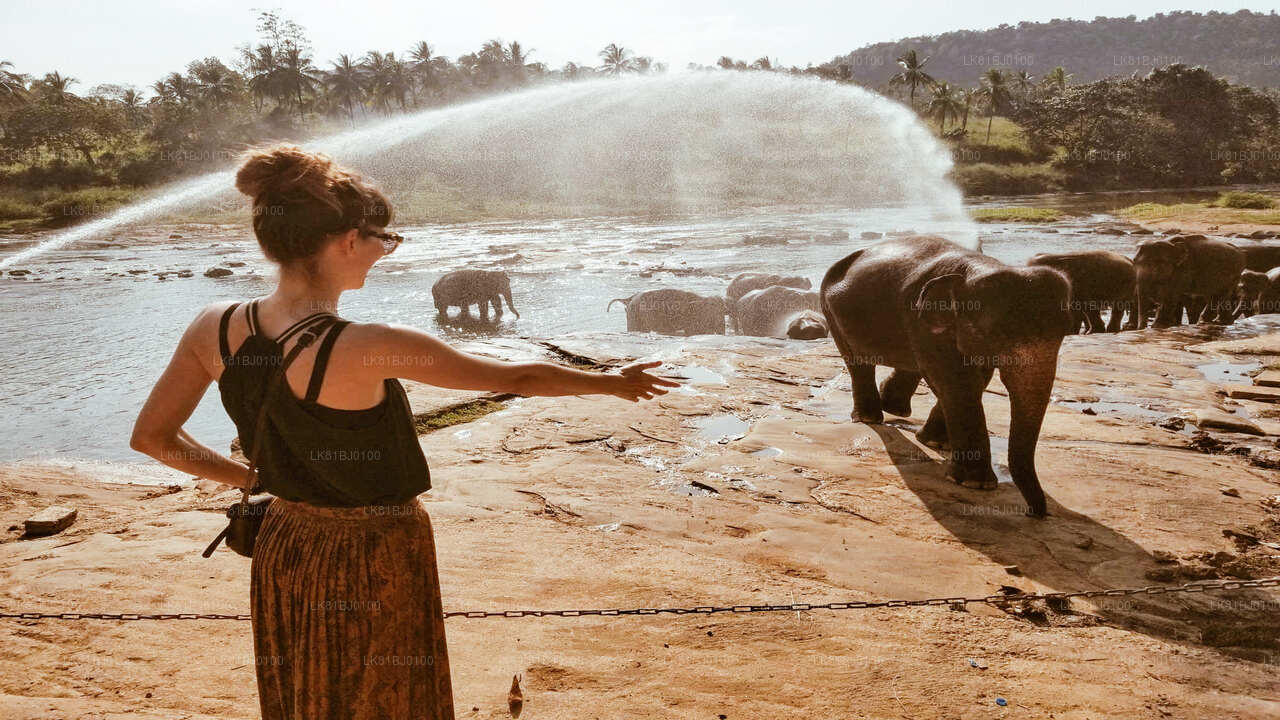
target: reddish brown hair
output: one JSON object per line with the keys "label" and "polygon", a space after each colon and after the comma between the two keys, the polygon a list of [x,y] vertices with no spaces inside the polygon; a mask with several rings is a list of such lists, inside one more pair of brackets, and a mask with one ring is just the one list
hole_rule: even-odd
{"label": "reddish brown hair", "polygon": [[327,154],[307,152],[295,145],[283,144],[247,150],[235,179],[236,188],[253,199],[253,229],[261,247],[268,258],[285,265],[310,259],[330,236],[356,228],[386,227],[392,219],[392,206],[382,193],[358,174],[336,164]]}

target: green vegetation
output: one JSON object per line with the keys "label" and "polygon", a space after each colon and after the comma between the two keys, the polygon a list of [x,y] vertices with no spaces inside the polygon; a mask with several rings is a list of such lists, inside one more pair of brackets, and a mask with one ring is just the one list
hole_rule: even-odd
{"label": "green vegetation", "polygon": [[1215,207],[1242,209],[1268,209],[1276,207],[1277,203],[1275,199],[1260,193],[1229,191],[1220,194],[1217,200],[1212,203]]}
{"label": "green vegetation", "polygon": [[485,399],[480,399],[450,406],[429,412],[414,414],[414,426],[417,433],[422,434],[450,426],[471,422],[487,414],[500,410],[504,407],[503,403]]}
{"label": "green vegetation", "polygon": [[1171,205],[1155,203],[1143,203],[1130,206],[1119,211],[1120,216],[1136,221],[1155,222],[1170,221],[1188,225],[1192,224],[1229,225],[1233,224],[1248,225],[1280,225],[1280,209],[1242,209],[1219,206],[1215,201],[1210,203],[1182,203]]}
{"label": "green vegetation", "polygon": [[1061,219],[1065,216],[1061,211],[1050,208],[1020,207],[1002,207],[998,208],[982,208],[970,210],[971,217],[977,222],[1053,222]]}

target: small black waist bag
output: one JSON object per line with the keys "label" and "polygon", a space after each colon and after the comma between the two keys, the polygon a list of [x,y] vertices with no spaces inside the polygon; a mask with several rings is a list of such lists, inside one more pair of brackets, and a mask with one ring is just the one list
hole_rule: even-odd
{"label": "small black waist bag", "polygon": [[[201,555],[206,558],[210,557],[220,543],[225,539],[227,546],[242,556],[252,557],[255,541],[273,496],[266,494],[256,494],[259,488],[255,480],[256,458],[251,458],[241,499],[227,508],[226,515],[229,520],[227,527],[209,544]],[[253,440],[254,456],[261,452],[257,441],[261,440],[267,417],[268,406],[284,377],[286,370],[300,352],[314,342],[334,319],[326,318],[299,334],[297,341],[285,358],[279,370],[270,378],[255,425]]]}

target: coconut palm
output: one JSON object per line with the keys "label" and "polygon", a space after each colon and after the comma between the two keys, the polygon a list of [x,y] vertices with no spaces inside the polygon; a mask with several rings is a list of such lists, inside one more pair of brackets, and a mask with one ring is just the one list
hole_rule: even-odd
{"label": "coconut palm", "polygon": [[433,48],[425,41],[421,41],[410,51],[409,70],[416,86],[422,89],[423,93],[430,93],[438,89],[440,84],[440,77],[444,70],[442,66],[448,62],[445,58],[436,55]]}
{"label": "coconut palm", "polygon": [[240,79],[228,68],[215,58],[211,60],[192,63],[188,69],[195,86],[194,95],[209,106],[216,108],[222,108],[241,93]]}
{"label": "coconut palm", "polygon": [[940,124],[940,131],[945,132],[948,117],[953,121],[959,117],[963,108],[960,100],[955,90],[946,82],[942,82],[933,86],[931,99],[927,109],[928,116],[937,119]]}
{"label": "coconut palm", "polygon": [[1067,73],[1063,67],[1057,66],[1043,76],[1042,81],[1044,86],[1059,93],[1063,92],[1073,75]]}
{"label": "coconut palm", "polygon": [[410,74],[405,65],[395,57],[394,52],[382,53],[371,50],[362,63],[368,76],[367,91],[376,107],[389,114],[393,100],[403,111],[407,95],[411,92],[412,86]]}
{"label": "coconut palm", "polygon": [[620,75],[625,72],[631,72],[635,70],[635,65],[631,58],[632,52],[612,42],[598,53],[603,62],[602,72],[616,76]]}
{"label": "coconut palm", "polygon": [[76,78],[62,76],[59,72],[55,71],[46,74],[42,79],[33,84],[37,92],[46,98],[58,103],[80,99],[68,90],[69,86],[80,82]]}
{"label": "coconut palm", "polygon": [[908,50],[904,55],[898,58],[897,63],[903,69],[889,80],[891,85],[907,85],[910,89],[910,105],[914,110],[914,95],[918,86],[922,85],[931,86],[936,83],[935,79],[923,70],[930,58],[926,57],[922,60],[918,57],[916,50]]}
{"label": "coconut palm", "polygon": [[1012,87],[1017,93],[1019,98],[1026,99],[1035,87],[1035,80],[1027,71],[1023,70],[1011,75],[1009,81]]}
{"label": "coconut palm", "polygon": [[363,103],[365,95],[366,72],[364,67],[353,61],[348,54],[341,54],[338,59],[332,62],[333,70],[325,75],[324,83],[332,102],[346,109],[349,121],[354,121],[354,105]]}
{"label": "coconut palm", "polygon": [[14,103],[24,101],[28,96],[26,85],[26,77],[11,70],[14,66],[11,61],[0,61],[0,103]]}
{"label": "coconut palm", "polygon": [[259,45],[255,48],[244,47],[239,65],[248,78],[248,87],[253,98],[256,111],[261,112],[265,101],[270,98],[278,103],[284,95],[280,60],[270,45]]}
{"label": "coconut palm", "polygon": [[994,114],[1000,109],[1006,107],[1010,102],[1010,95],[1006,77],[1003,72],[996,68],[990,68],[981,76],[981,95],[985,99],[988,115],[988,124],[986,141],[989,142]]}
{"label": "coconut palm", "polygon": [[313,64],[311,60],[300,47],[290,44],[286,48],[281,58],[280,77],[280,89],[283,95],[296,103],[300,120],[304,116],[305,106],[304,95],[315,91],[321,83],[321,73]]}
{"label": "coconut palm", "polygon": [[961,130],[967,130],[967,122],[971,108],[981,98],[981,93],[979,89],[975,88],[967,88],[961,91],[959,98],[962,107]]}

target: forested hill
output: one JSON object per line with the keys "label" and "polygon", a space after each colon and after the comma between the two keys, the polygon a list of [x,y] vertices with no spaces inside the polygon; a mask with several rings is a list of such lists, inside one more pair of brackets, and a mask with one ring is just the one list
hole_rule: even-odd
{"label": "forested hill", "polygon": [[1280,15],[1240,11],[1233,13],[1211,12],[1204,14],[1192,12],[1159,13],[1147,19],[1098,17],[1091,21],[1059,20],[1041,23],[1025,22],[978,31],[965,30],[869,45],[833,61],[850,64],[856,83],[881,89],[899,69],[895,60],[908,50],[915,49],[920,58],[931,58],[923,70],[938,80],[967,85],[976,84],[979,76],[992,66],[1015,73],[1022,71],[1039,78],[1057,66],[1063,66],[1075,83],[1089,82],[1113,75],[1147,74],[1153,67],[1179,62],[1189,65],[1203,65],[1212,72],[1235,83],[1264,87],[1280,87]]}

